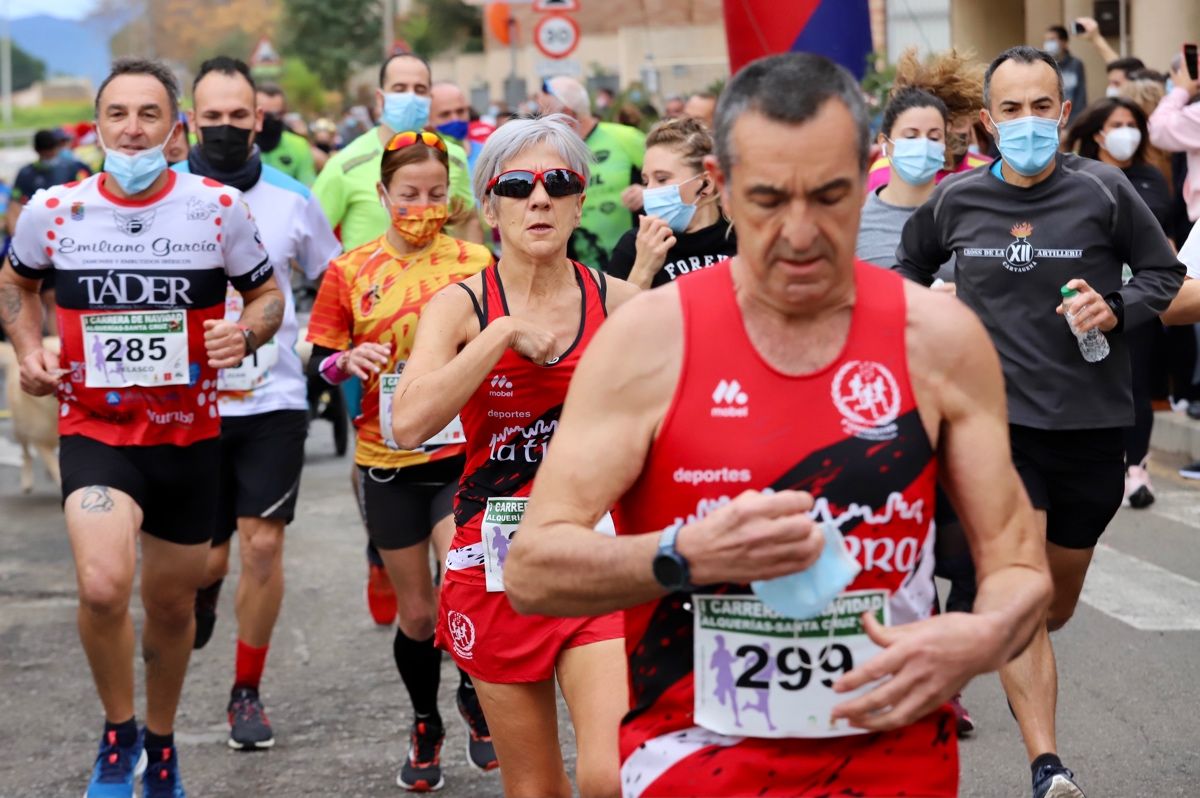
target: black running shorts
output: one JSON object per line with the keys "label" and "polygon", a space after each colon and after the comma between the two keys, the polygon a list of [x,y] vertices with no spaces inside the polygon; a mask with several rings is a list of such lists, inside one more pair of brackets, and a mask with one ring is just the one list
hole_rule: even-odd
{"label": "black running shorts", "polygon": [[1035,508],[1047,512],[1047,540],[1066,549],[1092,549],[1121,505],[1124,487],[1125,461],[1124,432],[1121,428],[1050,431],[1010,424],[1010,434],[1013,461]]}
{"label": "black running shorts", "polygon": [[303,410],[281,410],[242,417],[226,416],[221,418],[221,476],[219,509],[212,542],[214,546],[225,544],[235,532],[238,518],[259,518],[283,520],[285,524],[293,521],[304,458],[304,449],[308,423],[307,412]]}
{"label": "black running shorts", "polygon": [[360,511],[371,541],[379,550],[396,550],[421,543],[430,537],[433,526],[453,512],[453,501],[465,463],[465,457],[457,456],[398,469],[386,469],[358,466],[356,485]]}
{"label": "black running shorts", "polygon": [[62,493],[64,502],[74,491],[91,486],[104,486],[118,490],[130,496],[143,512],[142,531],[168,542],[185,545],[208,544],[215,526],[220,462],[219,440],[214,437],[185,447],[170,445],[140,446],[112,446],[77,434],[61,437],[59,454],[62,477]]}

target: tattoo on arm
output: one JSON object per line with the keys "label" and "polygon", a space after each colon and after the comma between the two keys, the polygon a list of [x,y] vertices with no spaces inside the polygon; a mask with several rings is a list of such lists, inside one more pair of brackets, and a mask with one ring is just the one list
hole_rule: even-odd
{"label": "tattoo on arm", "polygon": [[284,309],[284,303],[281,299],[275,298],[271,298],[265,305],[263,311],[263,319],[265,323],[273,327],[278,327],[282,320]]}
{"label": "tattoo on arm", "polygon": [[23,303],[22,296],[22,291],[18,286],[12,285],[0,287],[0,322],[7,328],[16,323],[20,317]]}
{"label": "tattoo on arm", "polygon": [[86,489],[81,499],[81,509],[89,513],[107,513],[112,511],[114,507],[114,501],[107,486],[93,486]]}

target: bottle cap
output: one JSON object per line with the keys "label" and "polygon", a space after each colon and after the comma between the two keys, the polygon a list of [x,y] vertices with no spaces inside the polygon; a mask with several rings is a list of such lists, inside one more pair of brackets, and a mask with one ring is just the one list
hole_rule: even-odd
{"label": "bottle cap", "polygon": [[1075,296],[1078,292],[1074,289],[1070,288],[1066,285],[1063,285],[1060,289],[1060,293],[1063,298],[1069,298]]}

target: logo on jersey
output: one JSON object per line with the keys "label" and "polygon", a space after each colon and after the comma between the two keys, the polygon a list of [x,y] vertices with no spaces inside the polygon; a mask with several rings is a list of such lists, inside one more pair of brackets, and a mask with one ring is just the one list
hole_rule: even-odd
{"label": "logo on jersey", "polygon": [[70,207],[70,216],[73,221],[82,221],[84,218],[84,203],[81,201],[74,201]]}
{"label": "logo on jersey", "polygon": [[683,484],[698,485],[717,483],[749,483],[752,479],[752,472],[748,469],[740,469],[724,467],[713,469],[692,469],[682,467],[673,472],[673,481]]}
{"label": "logo on jersey", "polygon": [[881,441],[894,439],[897,434],[896,420],[900,410],[900,391],[897,381],[887,367],[877,362],[856,360],[845,363],[834,376],[831,388],[832,400],[843,417],[842,426],[846,434],[866,440]]}
{"label": "logo on jersey", "polygon": [[504,375],[495,375],[490,382],[489,397],[509,398],[513,396],[513,383]]}
{"label": "logo on jersey", "polygon": [[205,201],[199,197],[193,196],[188,200],[186,212],[186,219],[193,221],[205,221],[212,217],[219,209],[215,203]]}
{"label": "logo on jersey", "polygon": [[451,610],[447,614],[447,623],[455,653],[463,659],[473,659],[473,649],[476,639],[476,631],[473,622],[463,613]]}
{"label": "logo on jersey", "polygon": [[78,277],[78,282],[86,287],[89,304],[95,306],[137,305],[190,306],[192,302],[189,293],[191,286],[188,277],[163,275],[146,275],[133,272],[125,273],[110,271],[104,275],[86,275]]}
{"label": "logo on jersey", "polygon": [[749,416],[748,396],[736,379],[729,381],[722,379],[718,384],[712,394],[713,406],[710,411],[711,417],[734,417],[743,418]]}
{"label": "logo on jersey", "polygon": [[382,296],[380,285],[375,284],[360,297],[360,311],[362,316],[369,316]]}
{"label": "logo on jersey", "polygon": [[139,236],[150,228],[155,220],[156,210],[143,211],[139,213],[124,213],[114,210],[113,212],[116,225],[124,234],[131,236]]}
{"label": "logo on jersey", "polygon": [[1001,258],[1003,267],[1015,273],[1026,273],[1038,266],[1041,259],[1078,259],[1082,257],[1082,249],[1047,249],[1034,247],[1031,239],[1035,227],[1028,221],[1014,224],[1009,231],[1014,240],[1004,248],[964,248],[963,255],[967,257]]}

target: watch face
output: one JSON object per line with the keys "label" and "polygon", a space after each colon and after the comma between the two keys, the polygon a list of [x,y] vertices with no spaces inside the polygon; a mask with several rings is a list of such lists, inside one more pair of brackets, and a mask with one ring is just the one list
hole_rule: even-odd
{"label": "watch face", "polygon": [[683,568],[677,560],[667,555],[658,555],[653,562],[653,572],[656,579],[662,586],[673,590],[681,588],[684,581]]}

